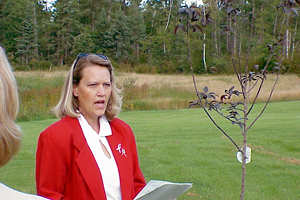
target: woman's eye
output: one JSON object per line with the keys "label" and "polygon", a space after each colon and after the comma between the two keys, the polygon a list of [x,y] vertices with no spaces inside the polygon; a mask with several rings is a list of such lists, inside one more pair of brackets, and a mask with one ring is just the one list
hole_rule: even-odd
{"label": "woman's eye", "polygon": [[104,83],[105,88],[106,87],[110,87],[112,85],[109,83]]}
{"label": "woman's eye", "polygon": [[95,83],[92,83],[90,84],[87,85],[91,87],[98,85]]}

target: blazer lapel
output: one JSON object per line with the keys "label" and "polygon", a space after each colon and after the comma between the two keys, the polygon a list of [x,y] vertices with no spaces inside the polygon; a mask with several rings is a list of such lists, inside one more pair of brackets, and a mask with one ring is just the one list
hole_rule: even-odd
{"label": "blazer lapel", "polygon": [[77,150],[78,150],[78,154],[77,158],[75,158],[76,163],[85,181],[95,200],[102,199],[106,199],[105,192],[104,188],[101,174],[96,162],[90,149],[85,139],[81,128],[79,123],[77,119],[76,118],[75,126],[73,126],[74,130],[74,145]]}
{"label": "blazer lapel", "polygon": [[[123,146],[125,143],[124,138],[120,135],[123,135],[117,132],[121,130],[115,130],[117,129],[113,126],[111,126],[112,131],[112,135],[107,137],[107,139],[109,143],[118,168],[120,180],[121,191],[122,195],[122,199],[128,199],[129,195],[130,195],[130,191],[128,191],[128,184],[127,186],[128,178],[128,171],[126,167],[127,159],[126,150],[128,149],[122,149],[125,147]],[[125,152],[123,151],[121,150],[125,150]]]}

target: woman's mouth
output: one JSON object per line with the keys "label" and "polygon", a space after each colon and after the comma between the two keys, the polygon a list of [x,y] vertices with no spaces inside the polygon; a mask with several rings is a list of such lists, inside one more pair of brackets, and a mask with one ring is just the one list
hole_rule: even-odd
{"label": "woman's mouth", "polygon": [[101,109],[105,107],[105,100],[99,100],[95,102],[96,107]]}

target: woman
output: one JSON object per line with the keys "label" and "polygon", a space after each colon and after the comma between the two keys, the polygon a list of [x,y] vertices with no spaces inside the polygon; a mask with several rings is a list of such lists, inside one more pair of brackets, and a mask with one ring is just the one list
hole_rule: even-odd
{"label": "woman", "polygon": [[[4,49],[0,45],[0,167],[6,164],[18,150],[20,145],[22,135],[20,130],[15,121],[18,111],[19,107],[18,94],[16,81],[5,53]],[[40,197],[20,192],[8,187],[5,185],[0,183],[0,199],[15,200],[40,200],[45,199]]]}
{"label": "woman", "polygon": [[145,185],[145,181],[139,166],[136,148],[135,139],[131,129],[127,124],[116,117],[120,110],[121,104],[121,98],[115,84],[113,69],[110,61],[106,56],[97,54],[79,54],[71,68],[62,91],[61,99],[55,109],[56,116],[62,118],[42,132],[39,138],[36,161],[36,172],[37,190],[38,194],[53,200],[63,199],[70,200],[132,200]]}

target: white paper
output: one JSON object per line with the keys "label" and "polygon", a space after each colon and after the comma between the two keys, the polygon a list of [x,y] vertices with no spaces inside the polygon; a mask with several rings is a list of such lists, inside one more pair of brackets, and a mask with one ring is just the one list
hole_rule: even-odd
{"label": "white paper", "polygon": [[185,192],[192,187],[192,183],[174,183],[166,181],[152,180],[147,183],[147,184],[138,194],[134,199],[135,200],[173,200],[177,198],[177,197]]}
{"label": "white paper", "polygon": [[4,200],[46,200],[48,199],[39,196],[28,194],[18,191],[7,186],[1,183],[0,184],[0,199],[2,200],[6,199]]}
{"label": "white paper", "polygon": [[[247,163],[251,162],[251,148],[247,146],[246,147],[246,164],[249,164]],[[241,152],[237,152],[237,159],[241,164],[243,160],[243,158],[242,160],[243,156]]]}

